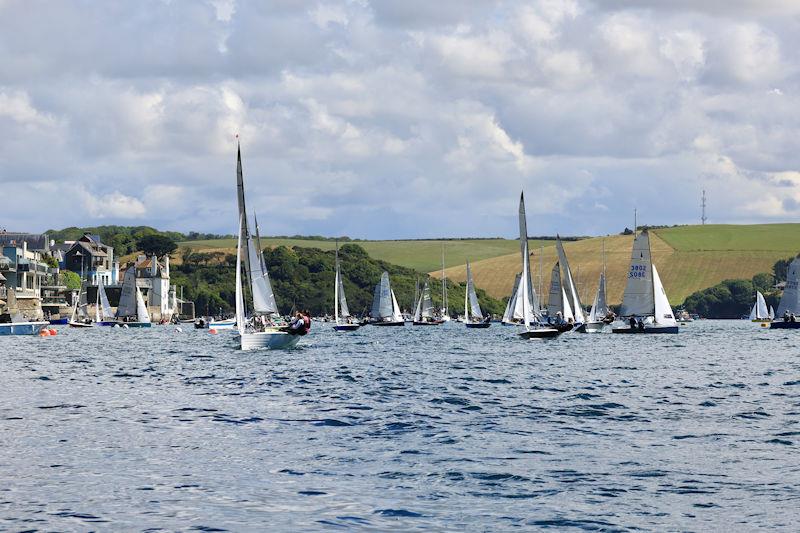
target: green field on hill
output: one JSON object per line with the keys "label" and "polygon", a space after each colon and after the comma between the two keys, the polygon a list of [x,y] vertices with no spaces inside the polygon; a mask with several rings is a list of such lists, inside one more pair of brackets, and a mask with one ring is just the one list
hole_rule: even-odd
{"label": "green field on hill", "polygon": [[[366,250],[371,257],[423,272],[433,271],[441,268],[442,243],[445,243],[445,266],[451,267],[465,264],[467,259],[473,262],[510,254],[519,251],[519,241],[504,239],[473,239],[471,240],[410,240],[388,241],[357,241],[353,242]],[[262,246],[267,247],[288,246],[313,247],[325,250],[333,250],[336,242],[315,240],[262,238]],[[180,243],[181,248],[191,248],[197,251],[223,250],[230,251],[235,249],[236,241],[232,239],[189,241]],[[530,249],[537,248],[541,245],[552,246],[555,241],[545,241],[531,240]]]}
{"label": "green field on hill", "polygon": [[785,224],[739,225],[709,225],[687,226],[659,229],[654,231],[670,246],[677,251],[743,251],[792,252],[797,253],[800,249],[800,224],[785,223]]}

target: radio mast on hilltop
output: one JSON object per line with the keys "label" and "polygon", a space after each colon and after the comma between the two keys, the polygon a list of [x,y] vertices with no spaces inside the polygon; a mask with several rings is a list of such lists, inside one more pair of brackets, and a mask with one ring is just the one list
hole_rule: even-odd
{"label": "radio mast on hilltop", "polygon": [[701,224],[705,225],[707,219],[706,214],[706,194],[704,189],[702,192],[702,198],[701,207],[702,205]]}

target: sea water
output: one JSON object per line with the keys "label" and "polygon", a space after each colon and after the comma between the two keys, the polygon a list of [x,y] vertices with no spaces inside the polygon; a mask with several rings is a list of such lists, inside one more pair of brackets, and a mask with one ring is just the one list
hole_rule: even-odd
{"label": "sea water", "polygon": [[567,334],[554,341],[518,340],[513,329],[496,324],[487,330],[469,330],[454,322],[441,327],[363,328],[355,333],[334,333],[330,324],[316,323],[298,349],[283,352],[237,351],[234,333],[186,328],[61,330],[56,337],[5,337],[0,340],[0,530],[168,530],[295,531],[348,529],[457,531],[558,529],[604,531],[651,530],[798,530],[800,511],[800,331],[767,331],[749,322],[698,321],[682,327],[679,335],[628,336]]}

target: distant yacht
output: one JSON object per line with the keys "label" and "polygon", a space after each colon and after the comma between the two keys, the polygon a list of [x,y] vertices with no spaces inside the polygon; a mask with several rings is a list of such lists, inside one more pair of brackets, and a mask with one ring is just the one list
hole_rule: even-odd
{"label": "distant yacht", "polygon": [[572,274],[566,254],[560,236],[557,235],[556,246],[560,264],[563,274],[561,278],[563,290],[569,303],[572,314],[573,323],[573,327],[576,331],[585,332],[585,327],[586,319],[583,307],[579,297],[578,290]]}
{"label": "distant yacht", "polygon": [[771,322],[772,317],[770,316],[770,312],[763,295],[760,291],[756,291],[756,301],[748,318],[753,322],[762,323],[762,324]]}
{"label": "distant yacht", "polygon": [[388,272],[383,272],[380,280],[375,288],[372,307],[370,314],[370,324],[378,326],[404,326],[405,322],[393,291],[390,285],[389,276]]}
{"label": "distant yacht", "polygon": [[334,300],[334,312],[335,324],[334,329],[337,331],[355,331],[361,326],[354,321],[349,311],[345,295],[343,281],[340,268],[338,240],[336,244],[335,261]]}
{"label": "distant yacht", "polygon": [[465,301],[464,320],[466,328],[488,328],[492,324],[487,320],[484,317],[476,294],[469,261],[467,259],[466,266],[466,282]]}
{"label": "distant yacht", "polygon": [[522,338],[528,339],[535,338],[552,338],[559,335],[560,331],[548,325],[542,324],[538,313],[532,309],[531,303],[527,296],[530,290],[530,278],[529,255],[527,225],[524,201],[524,193],[521,193],[519,207],[519,217],[520,241],[522,265],[522,272],[520,278],[520,282],[519,297],[522,301],[522,324],[525,329],[517,334]]}
{"label": "distant yacht", "polygon": [[673,313],[656,268],[652,262],[648,230],[644,230],[635,236],[632,251],[631,262],[620,315],[628,318],[631,322],[628,327],[620,327],[612,329],[613,333],[678,333],[678,325]]}
{"label": "distant yacht", "polygon": [[135,265],[131,265],[126,271],[123,280],[120,299],[116,314],[117,324],[129,327],[151,327],[151,320],[147,308],[140,290],[136,283],[136,269]]}
{"label": "distant yacht", "polygon": [[74,302],[72,315],[68,323],[70,327],[79,328],[89,328],[94,326],[88,316],[87,290],[86,283],[83,279],[79,290],[78,299]]}
{"label": "distant yacht", "polygon": [[413,325],[418,326],[441,325],[444,321],[436,318],[434,314],[434,308],[431,297],[429,285],[428,281],[425,282],[416,306],[413,321]]}
{"label": "distant yacht", "polygon": [[590,313],[587,319],[585,331],[588,333],[595,333],[602,332],[606,326],[613,322],[613,316],[607,304],[606,291],[606,269],[604,241],[603,244],[603,269],[600,275],[597,290]]}

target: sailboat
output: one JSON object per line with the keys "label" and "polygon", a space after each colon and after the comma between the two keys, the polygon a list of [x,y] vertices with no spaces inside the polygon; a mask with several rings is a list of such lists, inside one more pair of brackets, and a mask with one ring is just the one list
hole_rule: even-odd
{"label": "sailboat", "polygon": [[370,314],[371,319],[370,324],[378,326],[404,326],[405,322],[393,291],[390,285],[388,272],[384,271],[379,282],[375,288],[372,307]]}
{"label": "sailboat", "polygon": [[595,296],[591,310],[586,323],[585,332],[590,333],[595,333],[602,332],[607,324],[613,323],[613,314],[608,313],[610,310],[607,304],[606,295],[606,286],[605,257],[604,242],[603,245],[603,269],[600,274],[597,292]]}
{"label": "sailboat", "polygon": [[756,301],[752,309],[749,317],[751,322],[768,323],[771,321],[770,313],[763,295],[760,291],[756,291]]}
{"label": "sailboat", "polygon": [[559,330],[541,323],[539,319],[538,313],[531,308],[531,302],[527,296],[531,290],[530,283],[529,251],[528,247],[527,224],[524,203],[524,193],[520,193],[519,216],[520,241],[522,265],[522,272],[520,278],[520,288],[519,292],[522,303],[522,310],[524,331],[517,334],[524,339],[537,338],[553,338],[560,334]]}
{"label": "sailboat", "polygon": [[88,306],[86,289],[86,285],[85,281],[82,281],[79,291],[79,295],[73,307],[73,311],[70,319],[68,323],[70,327],[83,328],[94,327],[88,316]]}
{"label": "sailboat", "polygon": [[777,311],[776,316],[783,317],[783,321],[773,321],[770,325],[770,329],[800,329],[800,318],[795,318],[800,316],[800,291],[798,288],[798,276],[800,269],[800,257],[796,257],[790,264],[788,268],[786,283]]}
{"label": "sailboat", "polygon": [[448,312],[448,304],[447,281],[445,269],[444,243],[442,243],[442,305],[439,318],[443,322],[449,322],[451,318]]}
{"label": "sailboat", "polygon": [[548,315],[548,323],[563,333],[572,330],[574,326],[575,320],[570,299],[567,294],[561,280],[561,273],[560,262],[556,262],[551,273],[551,281],[547,307]]}
{"label": "sailboat", "polygon": [[501,322],[504,325],[516,325],[521,322],[522,318],[521,311],[521,299],[519,302],[520,311],[517,317],[517,297],[520,286],[521,277],[521,273],[517,273],[511,294],[508,300]]}
{"label": "sailboat", "polygon": [[444,321],[436,318],[434,314],[434,308],[431,297],[428,281],[426,280],[425,282],[415,309],[413,325],[417,326],[422,325],[426,326],[435,325],[441,325]]}
{"label": "sailboat", "polygon": [[[283,329],[271,325],[270,315],[277,314],[277,306],[259,243],[260,237],[256,223],[256,235],[255,239],[248,229],[240,145],[237,145],[237,193],[239,217],[239,231],[237,245],[236,286],[236,328],[240,337],[240,346],[242,350],[262,348],[281,349],[294,347],[299,341],[302,334],[291,334]],[[246,305],[242,277],[243,267],[250,284],[250,298]],[[248,309],[252,309],[252,315],[248,318]]]}
{"label": "sailboat", "polygon": [[466,274],[467,278],[466,282],[465,301],[465,312],[464,310],[465,326],[468,328],[488,328],[492,324],[487,320],[485,320],[476,294],[469,261],[466,262]]}
{"label": "sailboat", "polygon": [[136,283],[136,267],[133,265],[126,270],[121,290],[120,300],[116,315],[118,324],[130,327],[151,327],[151,320],[147,308],[140,290]]}
{"label": "sailboat", "polygon": [[339,331],[356,331],[361,325],[352,321],[352,317],[349,311],[346,300],[341,272],[338,251],[338,240],[336,244],[335,266],[334,311],[335,323],[334,330]]}
{"label": "sailboat", "polygon": [[560,236],[557,235],[556,246],[559,259],[559,263],[563,272],[561,278],[564,292],[570,304],[570,308],[572,315],[574,330],[581,332],[585,332],[585,327],[586,319],[583,307],[580,301],[578,292]]}
{"label": "sailboat", "polygon": [[95,325],[100,326],[113,326],[118,323],[114,319],[114,314],[109,302],[103,283],[102,278],[100,278],[98,285],[95,306]]}
{"label": "sailboat", "polygon": [[630,318],[630,327],[613,328],[613,333],[678,333],[678,325],[660,279],[658,272],[651,258],[649,235],[648,230],[644,230],[635,236],[632,251],[631,262],[621,308],[621,316]]}

